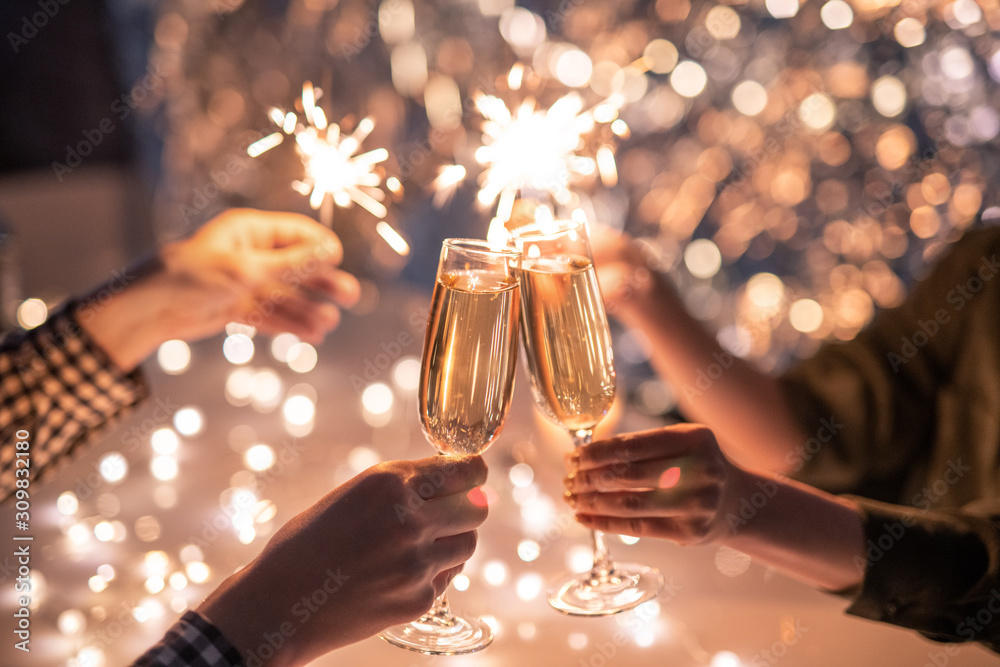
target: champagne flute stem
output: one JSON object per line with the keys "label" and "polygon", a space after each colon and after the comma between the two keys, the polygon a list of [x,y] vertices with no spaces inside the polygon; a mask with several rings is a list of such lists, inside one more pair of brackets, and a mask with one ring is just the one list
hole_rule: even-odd
{"label": "champagne flute stem", "polygon": [[451,613],[447,595],[447,590],[445,590],[436,598],[431,608],[427,613],[428,616],[432,616],[440,618],[451,618]]}
{"label": "champagne flute stem", "polygon": [[[604,532],[599,530],[591,530],[593,550],[593,563],[590,576],[593,581],[597,582],[607,579],[612,573],[614,569],[614,564],[606,544]],[[572,432],[573,443],[575,448],[588,444],[592,441],[592,429],[583,429]]]}
{"label": "champagne flute stem", "polygon": [[[437,598],[436,596],[431,608],[423,615],[426,617],[436,618],[443,621],[451,621],[452,615],[447,596],[447,586]],[[439,450],[438,456],[448,456]]]}

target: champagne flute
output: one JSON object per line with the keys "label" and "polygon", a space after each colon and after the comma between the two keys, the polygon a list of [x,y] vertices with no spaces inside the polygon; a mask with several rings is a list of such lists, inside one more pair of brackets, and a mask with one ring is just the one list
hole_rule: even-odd
{"label": "champagne flute", "polygon": [[[452,456],[473,455],[483,452],[499,435],[510,407],[516,367],[520,288],[517,275],[521,254],[513,248],[494,248],[484,241],[464,239],[446,239],[443,244],[423,347],[419,393],[420,420],[424,434],[440,454]],[[458,616],[450,610],[446,593],[441,593],[430,610],[412,623],[394,626],[382,632],[381,637],[396,646],[428,654],[443,655],[470,653],[487,647],[494,637],[491,628],[479,618]]]}
{"label": "champagne flute", "polygon": [[[548,220],[523,226],[513,232],[514,244],[521,250],[522,332],[533,397],[536,405],[548,419],[568,431],[577,447],[591,442],[593,429],[606,415],[614,400],[616,385],[610,334],[590,250],[586,223],[569,220]],[[614,563],[601,531],[591,531],[594,551],[593,566],[589,572],[562,576],[548,592],[548,601],[557,610],[570,615],[594,616],[612,614],[632,608],[654,597],[662,587],[663,579],[657,570],[643,565]]]}

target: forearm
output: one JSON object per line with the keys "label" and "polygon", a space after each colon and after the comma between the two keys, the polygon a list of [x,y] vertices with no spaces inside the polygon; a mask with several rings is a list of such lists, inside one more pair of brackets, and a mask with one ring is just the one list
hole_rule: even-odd
{"label": "forearm", "polygon": [[[232,645],[243,659],[248,662],[253,658],[271,667],[288,667],[305,662],[297,658],[295,646],[287,629],[293,627],[292,617],[273,619],[271,612],[281,610],[261,584],[255,585],[250,570],[238,572],[227,579],[197,608],[197,612],[212,622]],[[261,645],[267,646],[267,639],[271,636],[281,636],[284,644],[268,658],[256,654]]]}
{"label": "forearm", "polygon": [[651,362],[656,371],[674,387],[679,403],[688,419],[706,424],[714,430],[726,453],[743,466],[777,472],[788,472],[794,462],[791,454],[807,439],[790,413],[780,386],[774,378],[756,369],[743,360],[723,350],[713,335],[688,313],[678,294],[662,277],[654,276],[648,289],[620,303],[614,313],[626,326],[642,331],[650,341],[652,351]]}
{"label": "forearm", "polygon": [[746,473],[742,494],[725,518],[728,530],[718,541],[773,566],[792,577],[830,591],[846,590],[859,584],[863,576],[866,557],[862,514],[854,502],[793,481]]}
{"label": "forearm", "polygon": [[121,370],[130,372],[167,340],[166,312],[171,300],[164,283],[162,262],[158,256],[154,256],[106,282],[82,299],[76,313],[78,322]]}

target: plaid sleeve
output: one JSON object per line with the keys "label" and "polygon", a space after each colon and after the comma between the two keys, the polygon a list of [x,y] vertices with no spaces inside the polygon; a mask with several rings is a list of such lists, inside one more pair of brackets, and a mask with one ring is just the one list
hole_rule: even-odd
{"label": "plaid sleeve", "polygon": [[182,665],[197,667],[241,667],[245,664],[239,653],[213,624],[194,611],[188,611],[168,631],[162,640],[137,659],[131,667],[177,666]]}
{"label": "plaid sleeve", "polygon": [[42,325],[29,331],[11,333],[0,341],[0,502],[7,500],[15,488],[15,446],[18,430],[27,430],[30,444],[29,473],[31,480],[46,474],[100,429],[147,396],[148,388],[139,369],[127,374],[121,372],[74,318],[75,304],[71,302],[56,312]]}

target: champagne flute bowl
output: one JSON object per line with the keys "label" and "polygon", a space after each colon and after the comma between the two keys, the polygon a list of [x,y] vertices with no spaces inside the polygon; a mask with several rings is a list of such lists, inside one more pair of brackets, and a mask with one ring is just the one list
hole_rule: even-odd
{"label": "champagne flute bowl", "polygon": [[[447,239],[443,243],[423,347],[419,388],[420,423],[427,440],[442,456],[478,455],[498,438],[510,407],[515,377],[520,308],[519,251],[513,248],[496,248],[481,240]],[[461,616],[451,611],[446,593],[440,594],[429,611],[411,623],[393,626],[379,635],[391,644],[413,651],[437,655],[463,654],[481,650],[490,644],[494,636],[489,626],[477,617]]]}

